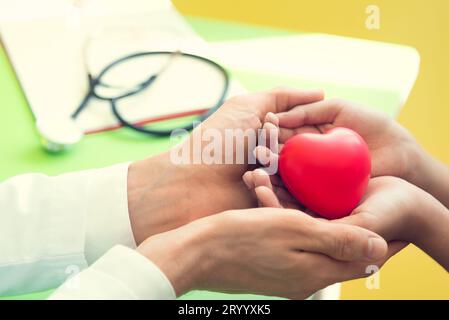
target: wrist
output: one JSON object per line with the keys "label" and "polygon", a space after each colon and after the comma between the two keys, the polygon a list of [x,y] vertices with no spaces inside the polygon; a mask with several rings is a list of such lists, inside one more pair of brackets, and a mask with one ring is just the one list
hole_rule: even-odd
{"label": "wrist", "polygon": [[413,159],[416,168],[410,176],[409,181],[433,196],[445,206],[449,209],[449,169],[447,165],[441,162],[423,150],[421,147],[417,146],[417,150]]}
{"label": "wrist", "polygon": [[447,231],[449,228],[449,211],[443,204],[428,194],[429,199],[430,199],[426,209],[421,216],[420,228],[417,233],[413,243],[440,264],[447,270],[449,270],[449,257],[447,254],[447,244],[449,241],[449,235]]}
{"label": "wrist", "polygon": [[438,225],[444,221],[446,216],[448,215],[447,210],[439,201],[429,194],[419,189],[420,195],[417,196],[419,203],[414,211],[413,216],[414,226],[413,235],[409,241],[421,248],[426,247],[426,244],[429,239],[433,239]]}
{"label": "wrist", "polygon": [[244,184],[240,176],[233,175],[227,171],[225,175],[215,165],[195,164],[175,164],[171,162],[169,152],[160,155],[130,164],[128,175],[128,208],[131,225],[136,243],[139,244],[147,238],[153,235],[177,228],[202,217],[231,209],[252,207],[254,201],[248,189]]}
{"label": "wrist", "polygon": [[423,176],[428,169],[427,168],[428,165],[427,160],[427,156],[423,149],[416,143],[409,143],[406,150],[405,156],[408,164],[404,173],[400,178],[401,178],[417,186],[422,187],[423,180]]}
{"label": "wrist", "polygon": [[142,243],[136,250],[153,262],[165,275],[169,280],[173,287],[177,296],[179,296],[191,290],[198,288],[202,278],[212,267],[213,263],[207,249],[207,240],[210,239],[211,234],[207,223],[203,223],[199,221],[187,225],[177,229],[153,236]]}
{"label": "wrist", "polygon": [[128,173],[128,210],[132,229],[136,243],[139,244],[147,238],[154,235],[176,228],[190,221],[189,210],[190,206],[188,200],[188,190],[187,185],[190,180],[194,180],[193,175],[195,173],[182,166],[173,165],[170,161],[168,154],[162,154],[144,160],[135,162],[130,165]]}
{"label": "wrist", "polygon": [[441,174],[443,174],[444,169],[439,166],[439,163],[420,146],[418,144],[414,144],[414,145],[410,147],[410,151],[408,153],[408,158],[413,165],[408,169],[404,179],[415,185],[420,188],[432,194],[435,187],[439,185],[439,181],[441,178]]}

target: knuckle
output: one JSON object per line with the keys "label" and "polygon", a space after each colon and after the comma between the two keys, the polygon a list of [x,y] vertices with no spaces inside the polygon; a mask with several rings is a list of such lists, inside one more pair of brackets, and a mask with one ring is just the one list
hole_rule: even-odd
{"label": "knuckle", "polygon": [[302,121],[301,122],[305,124],[311,123],[311,121],[309,121],[309,115],[306,111],[305,109],[301,108],[295,108],[294,112],[295,112],[298,119],[302,119]]}
{"label": "knuckle", "polygon": [[290,227],[294,228],[295,229],[299,232],[304,232],[305,229],[311,230],[315,230],[320,225],[317,221],[306,214],[302,212],[296,210],[288,209],[283,209],[284,214],[283,215],[285,223]]}
{"label": "knuckle", "polygon": [[345,259],[348,258],[352,257],[354,254],[354,244],[356,240],[356,239],[355,235],[351,232],[345,230],[341,232],[339,236],[335,238],[335,251],[338,257]]}
{"label": "knuckle", "polygon": [[370,210],[370,208],[366,207],[362,205],[362,206],[353,211],[351,215],[352,219],[351,224],[371,231],[376,232],[377,228],[379,224],[379,217]]}
{"label": "knuckle", "polygon": [[278,87],[268,92],[268,97],[270,101],[270,103],[276,106],[277,106],[284,103],[286,99],[287,100],[288,100],[288,96],[286,94],[288,91],[288,89],[284,87]]}

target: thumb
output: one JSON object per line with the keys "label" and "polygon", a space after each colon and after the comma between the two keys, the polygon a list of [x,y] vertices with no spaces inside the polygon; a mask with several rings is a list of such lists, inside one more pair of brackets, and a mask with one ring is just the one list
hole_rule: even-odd
{"label": "thumb", "polygon": [[355,226],[344,224],[338,224],[327,221],[320,221],[316,220],[315,227],[310,228],[306,237],[310,241],[305,241],[302,249],[306,251],[319,252],[338,260],[345,261],[377,261],[383,258],[387,253],[388,246],[385,240],[374,232]]}
{"label": "thumb", "polygon": [[317,102],[298,106],[286,112],[282,112],[277,114],[279,125],[281,127],[293,129],[304,126],[312,126],[333,123],[344,106],[335,100],[324,100]]}

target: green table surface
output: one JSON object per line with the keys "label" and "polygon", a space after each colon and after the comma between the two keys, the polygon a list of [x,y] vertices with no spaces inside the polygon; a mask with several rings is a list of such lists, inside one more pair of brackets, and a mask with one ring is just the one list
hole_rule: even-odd
{"label": "green table surface", "polygon": [[[139,159],[154,155],[166,150],[170,147],[169,139],[144,136],[133,132],[127,129],[123,129],[86,136],[73,150],[60,154],[49,154],[42,149],[34,124],[34,119],[18,81],[3,48],[0,49],[0,181],[18,174],[29,172],[40,172],[52,175],[67,172],[106,166],[122,162]],[[398,93],[370,88],[352,87],[329,83],[312,82],[300,77],[288,78],[271,74],[262,74],[256,71],[251,72],[238,70],[231,70],[231,75],[236,78],[249,90],[260,90],[282,85],[304,88],[325,88],[328,97],[342,97],[358,101],[384,111],[392,116],[399,101]],[[201,36],[208,41],[217,41],[243,39],[292,34],[290,31],[258,26],[212,20],[195,17],[187,17],[188,21]],[[193,291],[185,295],[180,299],[256,299],[265,297],[244,294],[234,295],[201,291]],[[39,299],[46,298],[51,291],[33,293],[17,297],[3,297],[7,299]]]}

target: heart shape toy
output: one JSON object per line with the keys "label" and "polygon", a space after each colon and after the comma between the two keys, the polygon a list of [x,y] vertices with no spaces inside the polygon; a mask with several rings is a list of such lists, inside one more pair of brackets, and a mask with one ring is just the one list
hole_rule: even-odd
{"label": "heart shape toy", "polygon": [[284,184],[293,196],[302,204],[319,215],[328,219],[337,219],[349,215],[357,206],[365,193],[370,178],[371,164],[369,149],[363,138],[354,131],[344,128],[335,128],[324,134],[305,133],[294,136],[285,143],[279,158],[279,171]]}

